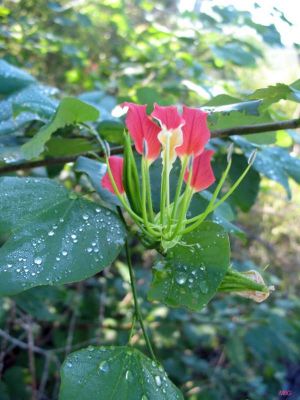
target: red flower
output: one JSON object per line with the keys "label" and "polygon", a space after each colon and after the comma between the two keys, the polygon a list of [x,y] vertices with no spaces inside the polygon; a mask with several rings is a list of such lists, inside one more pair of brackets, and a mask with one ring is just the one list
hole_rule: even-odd
{"label": "red flower", "polygon": [[[122,179],[123,181],[123,167],[124,161],[122,157],[115,156],[111,156],[108,161],[114,180],[118,189],[121,194],[123,194],[125,190],[124,189]],[[101,182],[103,187],[110,191],[111,193],[115,194],[108,172],[106,172],[106,173],[103,177]]]}
{"label": "red flower", "polygon": [[[201,154],[194,158],[192,166],[192,176],[191,180],[190,185],[193,189],[195,193],[206,189],[215,182],[215,177],[211,165],[211,158],[215,151],[209,150],[204,150]],[[188,182],[189,171],[187,168],[184,178],[185,182]]]}
{"label": "red flower", "polygon": [[182,128],[183,134],[183,141],[182,145],[176,148],[176,152],[179,157],[186,155],[193,155],[196,157],[203,152],[204,148],[210,137],[210,132],[207,125],[207,113],[199,109],[183,106],[183,112],[182,116],[185,122]]}
{"label": "red flower", "polygon": [[139,105],[132,103],[126,102],[122,104],[122,107],[128,107],[128,111],[127,113],[125,122],[129,132],[134,142],[136,150],[140,154],[144,154],[144,150],[146,147],[146,153],[145,155],[148,160],[153,161],[159,157],[161,145],[159,141],[157,136],[161,129],[146,113],[146,105]]}
{"label": "red flower", "polygon": [[179,114],[176,106],[166,106],[164,107],[159,105],[155,103],[153,112],[151,114],[152,117],[159,121],[161,127],[167,130],[175,130],[179,128],[184,125],[185,122],[183,118]]}

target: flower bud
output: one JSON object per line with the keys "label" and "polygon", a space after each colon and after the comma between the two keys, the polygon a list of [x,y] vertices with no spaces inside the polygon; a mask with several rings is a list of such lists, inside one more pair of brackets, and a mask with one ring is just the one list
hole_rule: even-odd
{"label": "flower bud", "polygon": [[261,302],[265,300],[269,297],[271,291],[275,290],[274,286],[267,287],[260,273],[255,270],[251,270],[243,272],[239,272],[233,269],[229,269],[226,275],[219,288],[219,291],[225,292],[229,292],[233,294],[238,295],[242,297],[249,298],[257,302]]}

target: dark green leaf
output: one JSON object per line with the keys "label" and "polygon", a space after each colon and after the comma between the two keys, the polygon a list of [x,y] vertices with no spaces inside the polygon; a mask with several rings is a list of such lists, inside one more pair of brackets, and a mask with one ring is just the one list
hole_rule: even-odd
{"label": "dark green leaf", "polygon": [[21,69],[14,66],[3,60],[0,60],[0,94],[8,94],[21,89],[36,81],[31,75]]}
{"label": "dark green leaf", "polygon": [[117,144],[123,144],[124,139],[123,141],[124,126],[121,122],[117,121],[109,120],[105,120],[107,121],[103,121],[99,124],[97,129],[101,137],[106,140],[112,143]]}
{"label": "dark green leaf", "polygon": [[174,307],[185,307],[197,311],[207,304],[209,300],[213,297],[225,275],[229,264],[230,250],[228,237],[222,228],[218,225],[211,222],[204,222],[196,230],[183,236],[180,243],[171,248],[167,253],[165,263],[159,263],[154,271],[153,279],[149,294],[149,300],[157,300]]}
{"label": "dark green leaf", "polygon": [[242,138],[234,135],[232,138],[237,145],[241,147],[246,155],[249,156],[255,148],[259,148],[253,166],[256,171],[277,182],[285,188],[289,198],[292,196],[288,179],[290,177],[300,184],[300,161],[296,156],[291,156],[287,150],[278,147],[256,146],[253,145],[249,142]]}
{"label": "dark green leaf", "polygon": [[66,283],[83,280],[102,270],[112,262],[118,254],[124,242],[125,231],[123,225],[114,213],[91,202],[77,197],[55,182],[48,179],[20,178],[5,177],[0,179],[0,234],[7,239],[0,249],[0,295],[9,295],[18,293],[35,286],[54,284],[59,285]]}
{"label": "dark green leaf", "polygon": [[168,378],[165,372],[161,366],[148,358],[139,351],[131,347],[90,347],[71,354],[64,363],[61,373],[62,383],[59,398],[59,400],[69,400],[79,398],[83,400],[175,400],[184,400],[181,393]]}

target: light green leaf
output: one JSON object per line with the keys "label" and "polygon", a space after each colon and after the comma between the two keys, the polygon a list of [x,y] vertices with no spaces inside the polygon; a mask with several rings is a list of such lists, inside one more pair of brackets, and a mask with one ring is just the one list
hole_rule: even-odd
{"label": "light green leaf", "polygon": [[22,147],[25,158],[30,159],[37,157],[43,152],[45,144],[51,137],[52,134],[59,129],[64,127],[67,125],[72,125],[89,121],[96,121],[99,115],[99,111],[91,105],[85,103],[78,99],[70,97],[67,97],[62,100],[52,120],[47,124],[30,140]]}
{"label": "light green leaf", "polygon": [[183,400],[182,394],[168,378],[162,367],[158,364],[151,360],[139,351],[131,347],[122,346],[118,347],[91,347],[76,352],[69,355],[63,365],[61,372],[61,376],[62,382],[60,391],[59,400],[70,400],[72,399],[89,400]]}
{"label": "light green leaf", "polygon": [[186,307],[193,310],[198,311],[214,296],[228,269],[230,257],[230,250],[228,237],[220,225],[210,222],[204,222],[194,231],[183,236],[180,243],[169,250],[166,256],[165,263],[159,263],[154,270],[154,275],[149,294],[149,300],[157,300],[174,307]]}
{"label": "light green leaf", "polygon": [[90,151],[96,151],[98,147],[86,139],[82,138],[76,138],[70,139],[59,137],[52,137],[48,142],[46,146],[46,151],[47,155],[59,157],[61,156],[74,155],[79,154],[86,153]]}
{"label": "light green leaf", "polygon": [[77,198],[76,194],[68,191],[54,181],[46,179],[4,177],[0,179],[0,235],[5,242],[0,249],[0,295],[9,295],[18,293],[35,286],[54,284],[58,285],[83,280],[102,270],[116,258],[124,242],[125,230],[118,216],[112,212],[91,202],[84,199]]}

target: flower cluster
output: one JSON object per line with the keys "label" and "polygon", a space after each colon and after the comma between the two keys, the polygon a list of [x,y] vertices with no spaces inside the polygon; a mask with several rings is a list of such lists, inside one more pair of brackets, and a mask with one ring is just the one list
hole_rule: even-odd
{"label": "flower cluster", "polygon": [[[175,106],[160,106],[156,104],[150,116],[146,111],[146,106],[127,102],[121,105],[123,112],[127,114],[125,121],[129,134],[125,133],[124,157],[107,155],[107,172],[102,180],[102,186],[116,195],[125,209],[135,221],[150,243],[159,243],[164,251],[176,244],[184,234],[196,229],[210,213],[214,211],[235,189],[250,168],[250,164],[238,180],[226,194],[220,200],[218,197],[230,168],[231,157],[228,158],[228,165],[219,183],[216,188],[206,209],[198,216],[188,219],[187,214],[193,195],[198,192],[207,189],[215,182],[211,161],[214,151],[205,148],[210,138],[210,133],[207,123],[207,113],[201,109],[184,106],[181,114]],[[160,156],[162,160],[162,166],[160,200],[160,209],[156,214],[153,209],[150,179],[150,167]],[[181,168],[178,178],[175,196],[170,198],[170,174],[176,158],[180,159]],[[140,174],[133,154],[131,138],[137,152],[141,157]]]}

